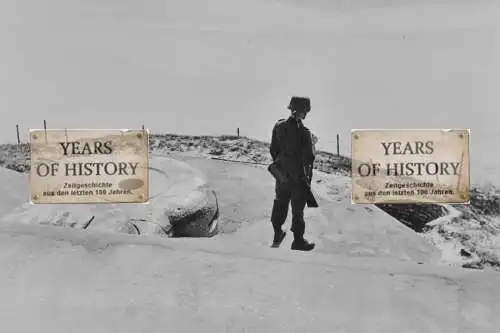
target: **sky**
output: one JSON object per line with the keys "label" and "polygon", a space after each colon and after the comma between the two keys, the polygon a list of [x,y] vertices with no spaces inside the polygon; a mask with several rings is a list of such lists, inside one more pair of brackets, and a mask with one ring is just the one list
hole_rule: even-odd
{"label": "sky", "polygon": [[183,0],[44,0],[1,0],[0,8],[0,142],[16,142],[15,125],[19,123],[22,140],[26,140],[29,128],[42,128],[44,118],[49,128],[140,128],[143,124],[154,133],[205,134],[233,134],[239,126],[241,134],[268,141],[275,120],[288,116],[287,105],[292,94],[311,97],[312,109],[306,123],[319,138],[318,148],[336,151],[335,135],[340,134],[341,153],[350,154],[350,131],[354,128],[471,128],[471,157],[480,173],[495,171],[500,174],[500,164],[491,155],[497,150],[500,136],[499,53],[500,6],[495,1],[435,0],[372,0],[309,0],[221,0],[205,1]]}

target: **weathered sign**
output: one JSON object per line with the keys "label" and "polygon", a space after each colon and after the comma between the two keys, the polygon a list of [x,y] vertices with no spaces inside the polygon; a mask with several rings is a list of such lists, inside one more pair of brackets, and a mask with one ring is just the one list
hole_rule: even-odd
{"label": "weathered sign", "polygon": [[30,130],[31,156],[31,170],[30,175],[31,203],[142,203],[149,200],[149,136],[146,130],[85,130],[63,129],[61,130]]}
{"label": "weathered sign", "polygon": [[407,130],[352,130],[352,203],[469,203],[470,180],[469,175],[469,130],[463,129],[440,130],[428,129],[419,130],[411,129]]}

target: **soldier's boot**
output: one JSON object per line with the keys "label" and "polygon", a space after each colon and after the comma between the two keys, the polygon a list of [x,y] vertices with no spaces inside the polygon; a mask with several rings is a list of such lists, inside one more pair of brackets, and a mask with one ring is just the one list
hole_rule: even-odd
{"label": "soldier's boot", "polygon": [[282,226],[286,220],[287,215],[288,211],[288,203],[284,203],[279,201],[280,200],[275,200],[273,206],[272,214],[271,217],[271,221],[273,226],[274,232],[274,236],[273,240],[272,247],[279,247],[286,235],[286,232],[282,230]]}
{"label": "soldier's boot", "polygon": [[291,249],[293,250],[306,251],[310,251],[314,249],[315,247],[315,243],[307,241],[307,240],[302,237],[298,238],[295,238],[293,242],[292,241]]}
{"label": "soldier's boot", "polygon": [[280,229],[280,230],[275,231],[274,237],[272,245],[273,248],[279,247],[279,246],[283,241],[286,235],[286,232]]}
{"label": "soldier's boot", "polygon": [[[292,231],[294,234],[294,240],[292,243],[291,248],[292,250],[309,251],[314,250],[315,244],[306,240],[303,236],[305,231],[305,223],[302,209],[300,206],[291,212],[294,213],[292,220]],[[296,207],[291,207],[294,208]]]}
{"label": "soldier's boot", "polygon": [[302,216],[300,214],[296,214],[295,218],[293,220],[292,230],[294,234],[294,239],[291,246],[291,250],[309,251],[314,250],[315,244],[306,240],[303,236],[305,231],[305,223]]}

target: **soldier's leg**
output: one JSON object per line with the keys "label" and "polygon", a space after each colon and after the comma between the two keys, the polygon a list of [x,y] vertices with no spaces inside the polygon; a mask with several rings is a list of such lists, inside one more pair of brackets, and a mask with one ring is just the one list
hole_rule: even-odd
{"label": "soldier's leg", "polygon": [[305,230],[304,211],[306,203],[306,197],[307,193],[303,185],[299,182],[294,182],[291,191],[292,220],[292,226],[291,230],[294,234],[294,239],[298,240],[302,240]]}
{"label": "soldier's leg", "polygon": [[289,182],[281,183],[276,181],[275,192],[275,197],[272,210],[271,220],[275,233],[281,232],[282,225],[285,223],[288,213],[288,208],[290,203],[291,195],[291,187]]}
{"label": "soldier's leg", "polygon": [[291,245],[292,250],[309,251],[314,250],[315,244],[307,241],[304,237],[305,229],[304,213],[304,209],[306,204],[307,194],[307,190],[303,184],[299,183],[295,183],[293,187],[291,192],[292,218],[292,230],[294,234],[294,240]]}

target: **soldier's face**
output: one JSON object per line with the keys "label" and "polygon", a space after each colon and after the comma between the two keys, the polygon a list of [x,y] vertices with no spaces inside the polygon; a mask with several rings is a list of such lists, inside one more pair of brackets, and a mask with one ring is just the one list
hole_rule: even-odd
{"label": "soldier's face", "polygon": [[306,118],[307,114],[307,112],[303,111],[297,111],[296,114],[296,118],[299,119],[304,120]]}
{"label": "soldier's face", "polygon": [[295,117],[295,119],[299,119],[302,120],[306,119],[307,112],[303,110],[293,110],[292,113],[293,117]]}

